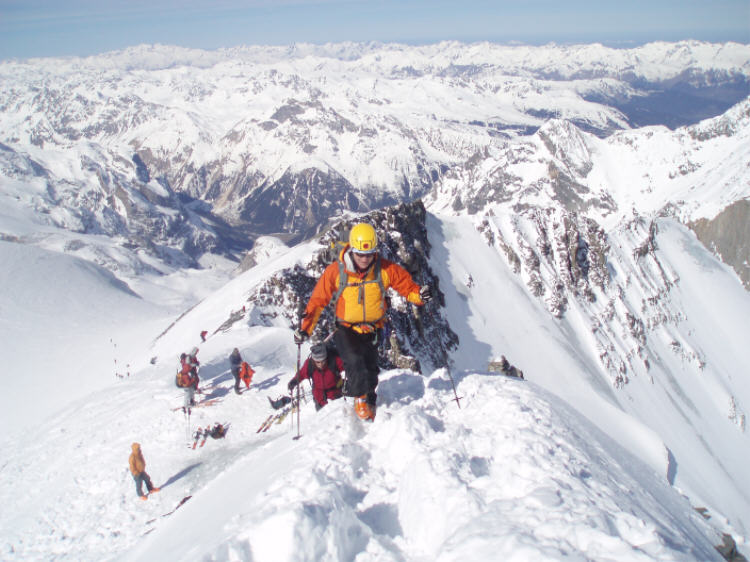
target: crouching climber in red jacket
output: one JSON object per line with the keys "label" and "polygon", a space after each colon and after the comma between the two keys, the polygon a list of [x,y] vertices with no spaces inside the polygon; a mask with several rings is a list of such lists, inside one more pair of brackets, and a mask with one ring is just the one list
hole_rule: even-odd
{"label": "crouching climber in red jacket", "polygon": [[311,354],[288,384],[290,392],[301,380],[311,379],[313,397],[317,410],[326,405],[328,401],[340,398],[342,394],[343,381],[341,373],[344,369],[343,362],[339,355],[333,350],[329,350],[324,343],[317,343],[311,347]]}

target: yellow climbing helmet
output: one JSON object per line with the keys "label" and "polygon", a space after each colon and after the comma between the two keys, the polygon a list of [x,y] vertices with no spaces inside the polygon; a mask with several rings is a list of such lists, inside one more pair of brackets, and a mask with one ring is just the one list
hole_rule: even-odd
{"label": "yellow climbing helmet", "polygon": [[377,248],[377,236],[375,230],[370,224],[364,223],[357,223],[351,230],[349,238],[349,243],[352,249],[355,253],[366,254],[374,253]]}

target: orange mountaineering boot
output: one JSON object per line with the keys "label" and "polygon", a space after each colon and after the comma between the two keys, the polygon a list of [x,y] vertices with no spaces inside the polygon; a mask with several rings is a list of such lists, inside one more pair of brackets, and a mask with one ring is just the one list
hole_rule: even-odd
{"label": "orange mountaineering boot", "polygon": [[370,421],[374,421],[375,415],[375,406],[368,403],[367,400],[367,396],[363,395],[355,399],[354,404],[355,411],[357,415],[360,419]]}

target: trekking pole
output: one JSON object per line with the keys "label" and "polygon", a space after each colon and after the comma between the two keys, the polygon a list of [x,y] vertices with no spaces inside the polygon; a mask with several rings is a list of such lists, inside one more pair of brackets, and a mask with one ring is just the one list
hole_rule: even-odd
{"label": "trekking pole", "polygon": [[[301,407],[300,400],[300,385],[298,379],[298,384],[296,385],[297,391],[297,435],[292,439],[297,440],[301,437],[300,432],[300,411]],[[301,342],[296,345],[298,346],[296,366],[297,368],[295,376],[299,376],[300,367],[301,349]]]}
{"label": "trekking pole", "polygon": [[450,367],[446,365],[446,371],[450,379],[452,386],[455,398],[451,400],[458,402],[457,403],[457,404],[460,410],[460,404],[460,399],[457,395],[457,393],[454,381],[452,376],[450,372]]}
{"label": "trekking pole", "polygon": [[[455,383],[450,371],[450,360],[448,360],[445,368],[451,383],[454,394],[454,399],[451,400],[456,401],[459,408],[461,408],[460,403],[460,398],[457,394]],[[425,286],[424,279],[424,271],[421,275],[422,285],[420,286]],[[432,317],[432,310],[430,314]]]}
{"label": "trekking pole", "polygon": [[183,413],[186,425],[185,427],[186,435],[186,442],[189,442],[189,437],[190,439],[189,432],[189,422],[188,417],[187,410],[184,406],[183,409]]}

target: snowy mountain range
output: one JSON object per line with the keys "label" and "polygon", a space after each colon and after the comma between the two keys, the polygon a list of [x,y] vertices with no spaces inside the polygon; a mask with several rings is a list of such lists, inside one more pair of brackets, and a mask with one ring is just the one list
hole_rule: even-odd
{"label": "snowy mountain range", "polygon": [[[250,47],[208,52],[149,45],[89,58],[11,60],[0,63],[0,163],[4,177],[42,185],[43,192],[19,204],[50,212],[47,222],[71,231],[121,236],[125,246],[140,249],[161,261],[193,266],[206,251],[233,257],[248,249],[258,234],[280,234],[285,239],[300,240],[345,210],[360,212],[422,197],[441,185],[446,174],[470,166],[487,151],[501,150],[533,134],[553,117],[600,136],[642,125],[686,125],[723,113],[750,93],[750,46],[738,44],[654,43],[626,51],[595,45],[530,47],[447,42],[423,47],[374,44],[297,45],[291,48]],[[128,268],[149,267],[140,257],[130,254]],[[690,162],[675,162],[689,170]]]}
{"label": "snowy mountain range", "polygon": [[[750,143],[750,46],[686,42],[612,51],[599,45],[530,47],[448,43],[423,47],[351,44],[201,51],[144,46],[87,59],[45,59],[0,62],[0,251],[3,260],[0,328],[9,385],[0,405],[14,422],[2,448],[0,552],[8,558],[320,560],[513,559],[711,560],[735,547],[748,555],[748,366]],[[382,355],[381,400],[375,424],[361,426],[343,399],[318,413],[303,404],[301,440],[287,424],[254,433],[270,411],[267,398],[283,394],[297,359],[290,330],[337,240],[362,213],[377,227],[385,253],[438,293],[423,311],[393,297],[393,335]],[[219,399],[186,420],[170,409],[182,400],[172,381],[176,356],[198,343],[206,397]],[[164,490],[138,506],[125,462],[132,441],[142,442],[152,476]],[[253,387],[241,396],[232,395],[227,356],[237,346],[256,371]],[[194,452],[184,446],[187,431],[217,421],[231,424],[228,436]],[[523,382],[494,373],[490,367],[503,355],[524,372]]]}

